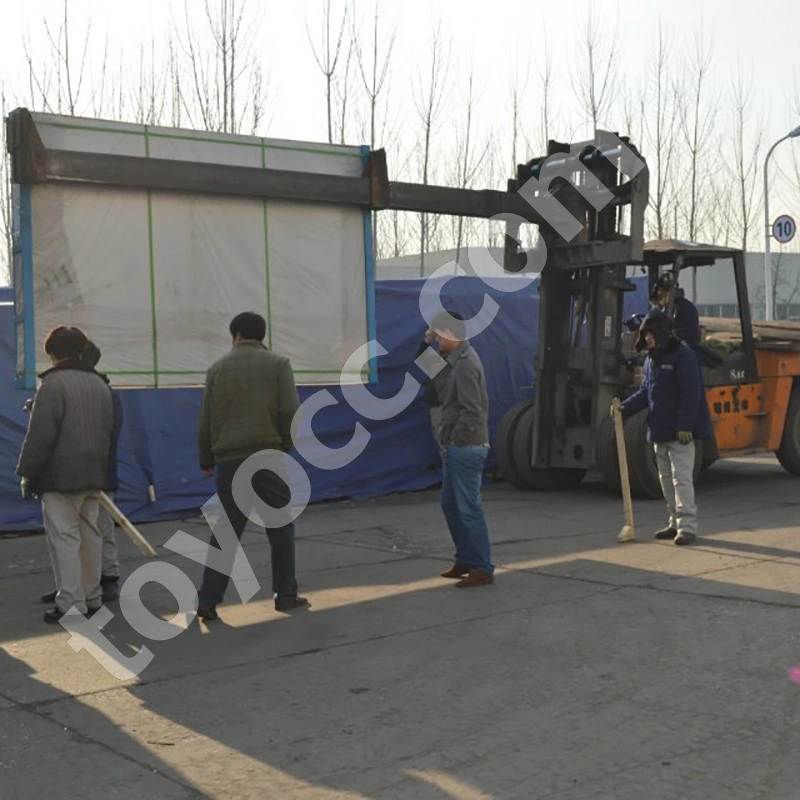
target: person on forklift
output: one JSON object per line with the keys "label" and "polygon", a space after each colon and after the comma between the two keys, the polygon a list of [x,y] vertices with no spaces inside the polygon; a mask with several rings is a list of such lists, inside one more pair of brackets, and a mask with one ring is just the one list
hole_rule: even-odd
{"label": "person on forklift", "polygon": [[710,370],[716,369],[723,361],[722,357],[712,349],[702,343],[702,334],[697,307],[685,297],[685,291],[678,286],[677,273],[668,270],[659,277],[650,296],[651,307],[661,311],[673,320],[675,337],[689,346],[698,357],[702,366]]}
{"label": "person on forklift", "polygon": [[659,277],[650,296],[651,305],[670,316],[670,297],[674,290],[674,296],[672,304],[672,317],[677,338],[689,345],[699,345],[702,339],[702,334],[699,322],[699,315],[697,309],[693,303],[685,297],[685,291],[678,286],[677,274],[668,270]]}
{"label": "person on forklift", "polygon": [[644,378],[641,388],[621,404],[622,417],[630,417],[648,408],[648,441],[654,446],[660,482],[669,514],[667,527],[655,533],[655,539],[670,539],[677,545],[692,544],[695,540],[698,522],[694,483],[695,440],[709,440],[714,437],[698,358],[692,348],[679,340],[675,334],[673,321],[659,309],[653,309],[642,323],[635,346],[637,352],[648,351],[644,367]]}

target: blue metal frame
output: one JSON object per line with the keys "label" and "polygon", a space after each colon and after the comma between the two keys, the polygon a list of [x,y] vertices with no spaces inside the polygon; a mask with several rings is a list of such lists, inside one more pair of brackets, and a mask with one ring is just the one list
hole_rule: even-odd
{"label": "blue metal frame", "polygon": [[[365,211],[363,216],[364,221],[365,273],[366,280],[367,330],[370,343],[376,340],[375,282],[376,268],[374,256],[374,236],[371,211]],[[377,354],[374,344],[370,344],[369,383],[373,384],[378,382],[378,371],[376,358]],[[369,146],[363,145],[361,149],[362,157],[362,168],[367,166],[370,150]]]}
{"label": "blue metal frame", "polygon": [[20,205],[19,210],[21,245],[21,269],[23,313],[20,321],[19,310],[15,302],[15,331],[16,331],[21,320],[23,326],[23,343],[24,349],[23,374],[17,377],[15,384],[17,388],[28,389],[36,389],[36,348],[34,302],[33,249],[32,212],[32,185],[20,185]]}

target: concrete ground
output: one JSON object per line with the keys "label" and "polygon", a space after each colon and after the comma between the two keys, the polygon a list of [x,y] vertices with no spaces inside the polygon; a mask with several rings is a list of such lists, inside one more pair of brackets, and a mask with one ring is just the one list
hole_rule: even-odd
{"label": "concrete ground", "polygon": [[[701,483],[702,540],[690,549],[651,541],[648,534],[663,521],[661,503],[637,503],[639,541],[622,546],[613,542],[622,524],[620,503],[591,484],[571,493],[527,496],[499,483],[484,492],[498,570],[494,586],[460,592],[438,576],[452,555],[434,492],[312,507],[298,522],[298,563],[302,587],[313,603],[312,611],[286,616],[273,611],[268,591],[268,546],[255,532],[245,534],[245,550],[265,588],[246,606],[231,591],[217,624],[194,623],[172,641],[148,642],[128,625],[117,607],[105,630],[127,658],[146,645],[155,658],[138,679],[120,683],[86,652],[74,653],[63,628],[43,625],[38,596],[52,585],[42,537],[0,540],[0,798],[34,798],[275,798],[301,800],[328,798],[502,800],[541,798],[568,800],[796,799],[800,794],[800,688],[788,675],[800,659],[800,540],[797,529],[799,483],[766,458],[715,465]],[[150,540],[161,545],[179,528],[205,538],[202,521],[143,526]],[[177,603],[161,586],[149,582],[141,592],[149,609],[167,618]],[[121,542],[126,576],[144,562],[127,540]],[[162,557],[198,580],[199,566],[165,550]]]}

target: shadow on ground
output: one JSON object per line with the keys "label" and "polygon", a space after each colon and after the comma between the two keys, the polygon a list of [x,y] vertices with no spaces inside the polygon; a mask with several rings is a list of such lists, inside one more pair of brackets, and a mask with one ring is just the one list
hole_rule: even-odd
{"label": "shadow on ground", "polygon": [[[0,623],[3,684],[0,712],[8,718],[1,765],[20,792],[9,796],[114,797],[327,798],[567,798],[795,798],[800,769],[796,762],[799,690],[787,672],[799,658],[800,546],[793,528],[798,504],[785,502],[787,481],[771,467],[764,467],[744,494],[739,473],[709,473],[701,495],[706,522],[701,543],[692,549],[645,541],[643,532],[661,522],[660,504],[637,504],[642,541],[619,547],[612,539],[622,522],[617,500],[593,491],[528,498],[498,486],[486,493],[499,569],[495,586],[463,592],[437,577],[450,555],[432,493],[308,513],[298,546],[302,581],[314,609],[290,617],[273,611],[267,592],[243,606],[232,592],[217,624],[194,623],[171,642],[147,642],[118,614],[106,628],[115,646],[128,657],[147,645],[155,657],[139,681],[119,684],[84,653],[74,655],[61,631],[43,630],[34,596],[48,587],[47,575],[6,576],[0,583],[4,604],[16,610]],[[173,614],[175,601],[158,586],[149,584],[142,596],[154,614]],[[46,742],[66,771],[37,769],[29,741]],[[249,534],[245,546],[258,576],[267,575],[268,548]],[[172,556],[196,581],[199,569]],[[152,532],[164,541],[172,531]]]}

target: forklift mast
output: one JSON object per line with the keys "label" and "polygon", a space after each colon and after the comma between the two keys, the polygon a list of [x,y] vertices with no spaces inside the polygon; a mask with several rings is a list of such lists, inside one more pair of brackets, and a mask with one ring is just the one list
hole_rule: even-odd
{"label": "forklift mast", "polygon": [[[600,420],[607,414],[613,397],[619,394],[629,380],[621,340],[624,292],[635,291],[635,285],[626,279],[627,266],[642,262],[644,213],[648,198],[648,177],[646,167],[625,183],[616,155],[619,148],[606,155],[601,147],[587,146],[579,156],[579,160],[616,199],[598,210],[573,182],[562,178],[551,187],[554,195],[582,225],[574,240],[566,242],[546,224],[539,229],[549,255],[540,274],[539,328],[534,407],[514,436],[530,437],[530,458],[517,447],[516,471],[522,475],[520,482],[531,488],[559,487],[579,480],[595,462],[596,433]],[[574,150],[574,146],[550,142],[548,157],[518,167],[517,186],[537,177],[547,159]],[[630,216],[627,234],[623,232],[625,206]],[[529,459],[531,470],[524,468]]]}

